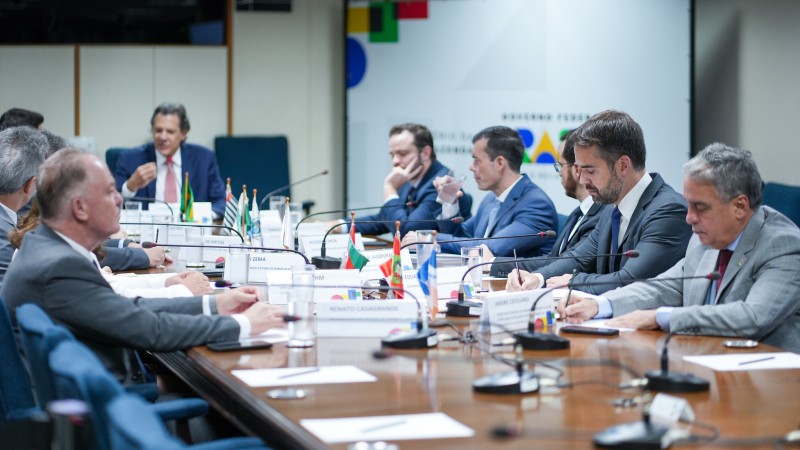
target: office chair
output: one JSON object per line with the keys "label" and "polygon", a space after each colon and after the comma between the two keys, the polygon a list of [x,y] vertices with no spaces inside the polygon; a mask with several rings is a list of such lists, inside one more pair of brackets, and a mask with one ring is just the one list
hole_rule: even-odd
{"label": "office chair", "polygon": [[0,424],[29,419],[42,411],[36,405],[31,384],[22,359],[4,301],[0,298],[0,359],[3,363],[0,363]]}
{"label": "office chair", "polygon": [[793,186],[770,182],[764,185],[762,193],[763,197],[763,203],[777,210],[785,215],[796,224],[800,227],[800,186]]}
{"label": "office chair", "polygon": [[[178,439],[171,436],[166,430],[157,411],[161,403],[147,404],[139,397],[125,392],[122,387],[88,348],[76,341],[61,343],[51,354],[49,359],[54,375],[54,383],[60,396],[82,400],[88,404],[95,435],[97,448],[101,450],[122,449],[157,449],[186,448]],[[121,419],[108,409],[109,403],[120,397],[131,397],[137,408],[128,410]],[[260,448],[262,441],[252,438],[235,440],[243,444],[238,447],[216,447],[205,444],[189,448]],[[121,428],[126,429],[134,428],[122,443],[116,436],[116,429]],[[153,446],[139,446],[138,441],[147,443],[154,442]],[[141,423],[147,424],[140,428]]]}
{"label": "office chair", "polygon": [[105,159],[108,167],[113,175],[116,169],[117,161],[120,154],[124,151],[128,150],[128,148],[113,147],[106,149],[105,155]]}

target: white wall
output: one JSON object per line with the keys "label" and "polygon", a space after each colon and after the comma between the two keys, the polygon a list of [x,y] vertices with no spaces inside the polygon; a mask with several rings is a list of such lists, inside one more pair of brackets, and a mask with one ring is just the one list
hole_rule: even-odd
{"label": "white wall", "polygon": [[696,96],[694,149],[698,150],[714,140],[752,151],[764,180],[800,185],[800,151],[792,134],[800,121],[800,26],[800,2],[794,0],[696,0],[695,88]]}

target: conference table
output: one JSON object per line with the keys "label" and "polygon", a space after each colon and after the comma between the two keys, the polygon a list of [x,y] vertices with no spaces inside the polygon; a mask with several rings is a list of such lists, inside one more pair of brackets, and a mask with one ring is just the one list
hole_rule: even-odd
{"label": "conference table", "polygon": [[[350,443],[325,444],[300,424],[301,419],[383,416],[441,412],[475,431],[472,437],[391,441],[403,449],[574,449],[593,448],[592,435],[609,427],[642,419],[641,388],[620,389],[617,385],[658,367],[666,333],[651,331],[633,331],[610,337],[564,334],[572,343],[568,350],[523,352],[530,369],[551,380],[562,370],[561,381],[572,383],[571,387],[542,387],[539,392],[528,394],[496,395],[473,392],[472,383],[476,378],[513,369],[490,356],[490,352],[514,358],[512,346],[491,345],[481,340],[467,344],[456,340],[440,342],[436,348],[412,350],[381,349],[380,338],[317,338],[314,348],[289,350],[282,342],[269,349],[214,353],[202,345],[185,351],[156,355],[159,360],[244,432],[260,437],[277,449],[346,449]],[[709,439],[716,428],[720,435],[712,442],[700,443],[699,448],[727,448],[747,443],[747,448],[773,448],[774,439],[799,427],[800,417],[800,369],[719,372],[684,361],[682,356],[780,351],[763,344],[753,349],[730,349],[723,346],[723,338],[674,335],[669,344],[670,370],[691,372],[710,381],[710,391],[675,395],[687,401],[696,415],[696,421],[713,429],[696,426],[690,429],[692,435]],[[302,399],[269,399],[269,387],[251,388],[230,373],[237,369],[333,366],[351,364],[378,378],[373,382],[301,385],[307,396]],[[475,330],[476,319],[459,318],[450,320],[458,330]],[[450,327],[437,328],[440,334],[457,335]],[[515,436],[497,438],[498,430],[504,432]]]}

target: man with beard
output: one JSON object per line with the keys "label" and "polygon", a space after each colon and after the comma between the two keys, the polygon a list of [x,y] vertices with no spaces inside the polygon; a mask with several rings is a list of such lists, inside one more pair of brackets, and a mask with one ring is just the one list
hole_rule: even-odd
{"label": "man with beard", "polygon": [[[558,162],[554,164],[555,170],[559,173],[562,185],[567,196],[578,200],[580,204],[570,213],[551,250],[549,256],[553,257],[562,255],[575,247],[588,237],[597,224],[601,216],[600,212],[608,205],[595,203],[584,185],[578,183],[578,171],[575,162],[574,143],[569,139],[575,130],[568,130],[563,136],[558,150],[559,156]],[[494,260],[495,264],[491,265],[491,276],[500,277],[506,277],[514,267],[514,263],[502,262],[513,258],[499,257]]]}
{"label": "man with beard", "polygon": [[[596,227],[587,239],[563,256],[574,256],[576,259],[563,259],[547,264],[547,259],[533,261],[521,265],[521,284],[515,270],[508,275],[507,289],[513,291],[539,288],[545,285],[549,287],[565,286],[570,280],[585,292],[597,294],[625,285],[636,279],[653,277],[667,270],[683,257],[691,234],[691,227],[684,221],[687,211],[686,201],[656,173],[649,174],[645,169],[646,150],[641,128],[627,113],[611,110],[596,114],[579,127],[570,138],[575,146],[575,158],[579,173],[579,182],[584,185],[596,203],[614,205],[603,212]],[[636,248],[640,256],[630,259],[626,256],[597,256],[625,252]]]}

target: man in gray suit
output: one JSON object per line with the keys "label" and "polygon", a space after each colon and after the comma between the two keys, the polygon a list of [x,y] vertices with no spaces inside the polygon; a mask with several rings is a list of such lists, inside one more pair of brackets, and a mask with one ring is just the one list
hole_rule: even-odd
{"label": "man in gray suit", "polygon": [[683,259],[653,280],[704,275],[717,270],[722,276],[720,280],[697,279],[638,282],[606,293],[601,297],[576,296],[569,306],[559,304],[559,311],[567,321],[577,323],[593,317],[614,317],[608,325],[641,329],[662,329],[671,333],[745,337],[800,353],[800,229],[790,220],[772,208],[761,205],[762,182],[756,165],[749,152],[728,147],[721,144],[712,144],[684,165],[684,194],[689,205],[686,220],[692,227],[694,233]]}
{"label": "man in gray suit", "polygon": [[45,136],[39,131],[33,128],[25,126],[4,129],[0,134],[0,286],[2,286],[6,272],[13,256],[14,248],[7,235],[11,231],[17,229],[18,217],[17,212],[29,202],[35,190],[35,177],[44,159],[48,146]]}
{"label": "man in gray suit", "polygon": [[125,382],[142,382],[142,375],[131,350],[172,351],[216,341],[232,341],[282,325],[282,308],[257,302],[254,288],[247,287],[212,296],[160,299],[127,298],[115,294],[101,274],[97,260],[91,251],[118,229],[121,198],[108,167],[96,156],[73,149],[64,149],[49,158],[42,166],[37,179],[37,195],[42,223],[36,230],[27,233],[19,252],[10,266],[0,293],[14,321],[15,308],[24,303],[34,303],[40,306],[58,323],[65,325],[84,343],[94,350],[109,370]]}
{"label": "man in gray suit", "polygon": [[[554,166],[559,175],[567,196],[578,200],[580,204],[569,215],[548,256],[553,257],[562,255],[575,247],[588,237],[597,224],[601,215],[599,214],[606,206],[599,203],[595,203],[584,185],[578,182],[579,175],[575,163],[574,143],[569,139],[575,130],[570,130],[563,135],[559,148],[559,161]],[[510,271],[514,269],[514,263],[504,261],[514,258],[500,257],[494,259],[490,272],[491,276],[500,277],[506,277]]]}
{"label": "man in gray suit", "polygon": [[[585,186],[596,203],[615,205],[602,212],[597,225],[587,239],[563,256],[575,256],[575,259],[561,259],[548,264],[547,258],[522,264],[522,284],[514,271],[508,277],[507,290],[533,289],[543,286],[554,287],[566,285],[576,270],[573,283],[581,285],[580,289],[590,293],[601,293],[629,283],[633,280],[655,276],[670,267],[682,258],[691,235],[690,227],[685,223],[686,203],[657,173],[648,173],[645,167],[646,151],[642,129],[627,113],[611,110],[595,114],[577,129],[570,139],[575,143],[575,158],[579,173],[579,182]],[[638,258],[599,256],[624,252],[637,249],[640,254]]]}

